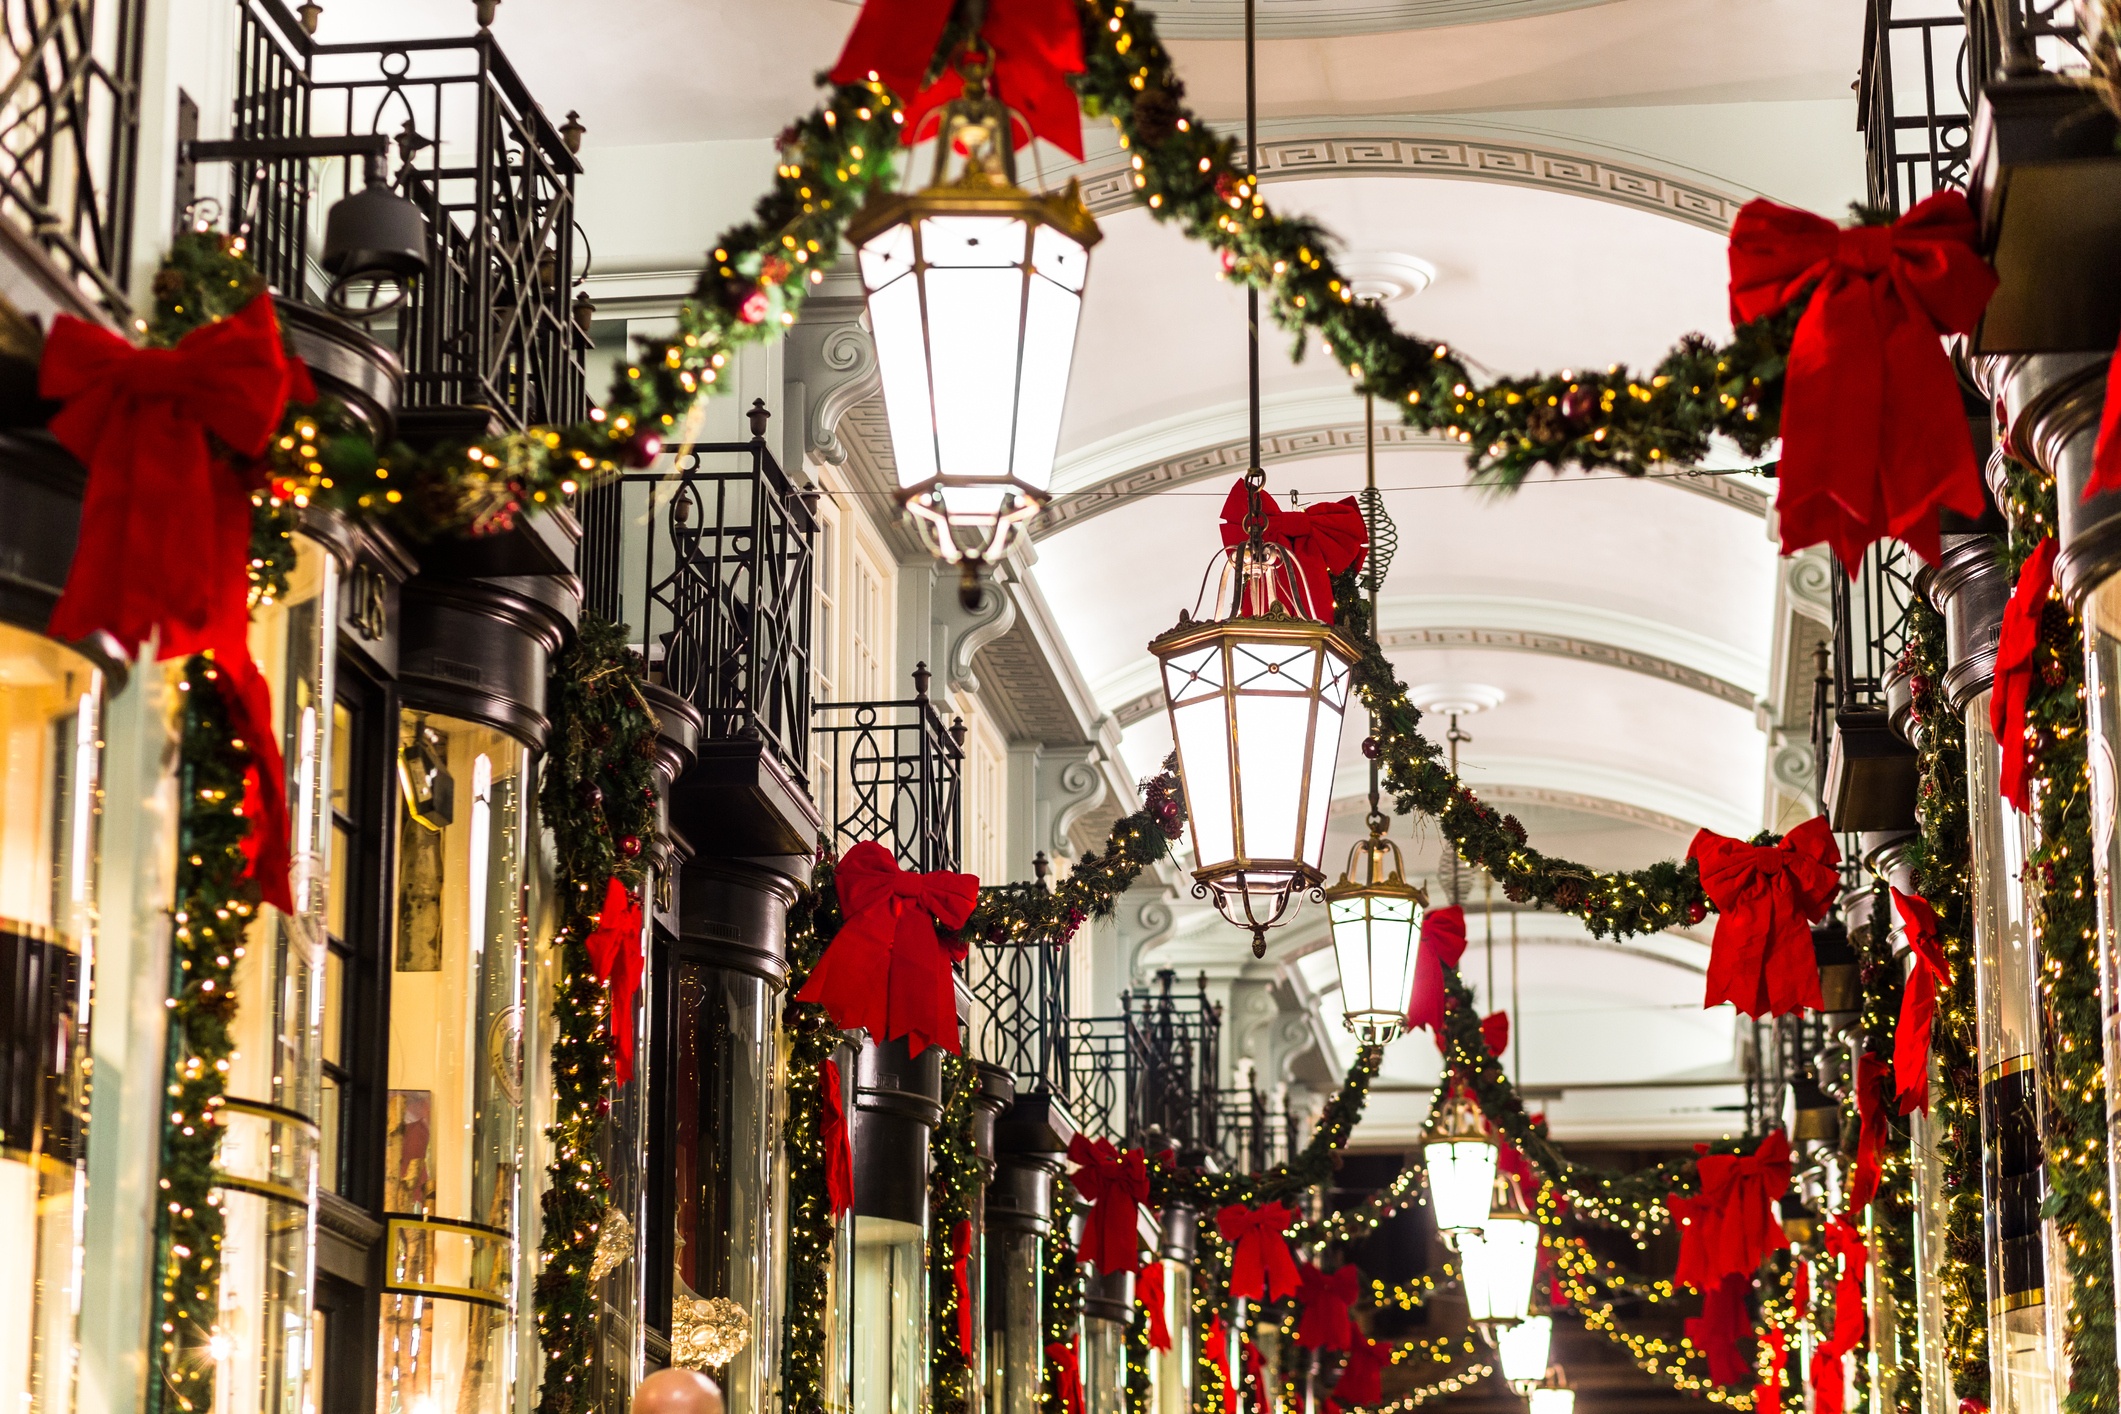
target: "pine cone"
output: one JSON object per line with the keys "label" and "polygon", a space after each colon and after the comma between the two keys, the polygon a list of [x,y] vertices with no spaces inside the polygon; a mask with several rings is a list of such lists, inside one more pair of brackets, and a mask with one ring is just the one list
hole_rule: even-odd
{"label": "pine cone", "polygon": [[1137,95],[1133,104],[1133,123],[1136,136],[1140,142],[1153,146],[1166,140],[1175,130],[1180,114],[1178,101],[1183,91],[1182,86],[1177,89],[1147,88]]}
{"label": "pine cone", "polygon": [[1570,430],[1567,423],[1556,408],[1542,405],[1533,409],[1528,415],[1526,425],[1527,433],[1534,442],[1544,445],[1554,445],[1570,440]]}
{"label": "pine cone", "polygon": [[1587,897],[1583,882],[1574,878],[1563,878],[1556,883],[1552,891],[1551,898],[1553,903],[1562,909],[1573,909],[1581,906]]}

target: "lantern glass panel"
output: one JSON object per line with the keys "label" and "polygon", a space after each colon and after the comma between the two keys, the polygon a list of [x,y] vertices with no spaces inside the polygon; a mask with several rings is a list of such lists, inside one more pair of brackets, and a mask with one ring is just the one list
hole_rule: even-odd
{"label": "lantern glass panel", "polygon": [[[998,477],[1008,473],[1022,326],[1026,226],[1020,219],[951,215],[922,221],[920,239],[927,324],[926,339],[935,409],[934,428],[939,470],[951,476]],[[1003,488],[997,485],[950,489],[952,513],[992,514],[999,506]]]}
{"label": "lantern glass panel", "polygon": [[1502,1375],[1512,1386],[1521,1389],[1538,1384],[1545,1376],[1551,1348],[1552,1318],[1546,1314],[1528,1318],[1498,1333],[1495,1344]]}
{"label": "lantern glass panel", "polygon": [[1439,1230],[1448,1233],[1478,1232],[1487,1224],[1493,1192],[1497,1155],[1495,1144],[1481,1138],[1426,1143],[1424,1151],[1432,1207]]}
{"label": "lantern glass panel", "polygon": [[[1018,478],[1041,492],[1049,486],[1072,361],[1081,302],[1081,294],[1038,273],[1028,280],[1021,374],[1016,393],[1017,424],[1010,468]],[[1049,242],[1073,245],[1050,228],[1039,227],[1034,238],[1034,248]],[[1077,273],[1086,265],[1080,246],[1075,245]]]}
{"label": "lantern glass panel", "polygon": [[1574,1414],[1575,1392],[1570,1388],[1543,1388],[1532,1389],[1528,1397],[1528,1414]]}
{"label": "lantern glass panel", "polygon": [[1228,706],[1222,691],[1222,655],[1220,645],[1213,643],[1171,659],[1165,666],[1166,687],[1171,702],[1176,744],[1184,770],[1189,822],[1195,845],[1196,866],[1204,867],[1232,859],[1237,854],[1229,772]]}
{"label": "lantern glass panel", "polygon": [[1537,1223],[1528,1217],[1497,1213],[1491,1215],[1484,1230],[1460,1234],[1459,1248],[1470,1319],[1476,1321],[1516,1322],[1527,1317],[1536,1268],[1539,1239]]}
{"label": "lantern glass panel", "polygon": [[1351,1028],[1362,1026],[1396,1031],[1403,1028],[1412,982],[1412,965],[1415,954],[1418,907],[1414,899],[1381,893],[1329,900],[1336,961],[1341,981],[1343,1009]]}

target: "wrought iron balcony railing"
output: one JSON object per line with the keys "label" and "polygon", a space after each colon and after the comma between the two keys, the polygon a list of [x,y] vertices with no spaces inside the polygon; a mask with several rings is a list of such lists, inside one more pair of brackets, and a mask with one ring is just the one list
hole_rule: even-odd
{"label": "wrought iron balcony railing", "polygon": [[1859,88],[1859,121],[1865,140],[1871,204],[1899,213],[1939,189],[1966,186],[1975,96],[1968,82],[1968,31],[1957,0],[1869,0]]}
{"label": "wrought iron balcony railing", "polygon": [[811,786],[835,853],[861,840],[876,840],[890,847],[901,867],[918,871],[958,870],[962,852],[960,812],[964,725],[959,719],[946,725],[927,693],[931,676],[923,663],[915,668],[913,698],[882,702],[817,703],[813,714],[819,777]]}
{"label": "wrought iron balcony railing", "polygon": [[1149,1147],[1171,1147],[1190,1154],[1216,1151],[1221,1124],[1219,1085],[1221,1008],[1208,999],[1204,976],[1191,994],[1178,990],[1174,971],[1159,970],[1150,988],[1130,991],[1123,1000],[1125,1029],[1128,1040],[1126,1078],[1128,1135]]}
{"label": "wrought iron balcony railing", "polygon": [[792,486],[768,448],[764,435],[768,414],[760,401],[750,411],[753,437],[745,442],[694,445],[671,470],[630,473],[583,493],[578,505],[585,532],[579,559],[586,610],[633,627],[637,647],[657,681],[695,706],[702,720],[702,742],[753,740],[773,749],[786,773],[801,784],[809,757],[813,554],[816,525],[811,497]]}
{"label": "wrought iron balcony railing", "polygon": [[46,252],[87,299],[122,318],[130,308],[123,288],[132,251],[144,0],[8,0],[0,9],[9,58],[0,81],[0,214]]}
{"label": "wrought iron balcony railing", "polygon": [[[511,426],[576,421],[587,412],[583,354],[588,339],[573,315],[571,291],[577,272],[574,182],[581,169],[570,145],[580,130],[561,131],[548,120],[488,30],[463,38],[327,45],[313,40],[279,0],[242,0],[233,129],[236,140],[384,135],[395,150],[394,188],[418,207],[428,223],[428,268],[405,301],[371,332],[391,334],[406,371],[404,403],[409,409],[478,407]],[[285,297],[321,305],[329,284],[310,250],[321,214],[309,156],[288,156],[237,165],[232,200],[249,228],[252,256]],[[348,192],[361,180],[357,163],[340,173]]]}

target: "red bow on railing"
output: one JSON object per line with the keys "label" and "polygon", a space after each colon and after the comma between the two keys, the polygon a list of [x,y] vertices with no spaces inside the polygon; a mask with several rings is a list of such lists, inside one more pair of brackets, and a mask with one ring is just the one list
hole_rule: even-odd
{"label": "red bow on railing", "polygon": [[1718,1386],[1735,1385],[1751,1375],[1751,1366],[1738,1344],[1752,1332],[1746,1294],[1750,1286],[1750,1277],[1732,1274],[1704,1293],[1701,1314],[1684,1320],[1684,1334],[1704,1356],[1711,1380]]}
{"label": "red bow on railing", "polygon": [[1135,1271],[1140,1267],[1137,1205],[1148,1200],[1149,1184],[1145,1152],[1138,1148],[1123,1152],[1108,1138],[1090,1139],[1078,1133],[1070,1142],[1067,1156],[1075,1166],[1071,1179],[1078,1192],[1092,1203],[1078,1246],[1078,1258],[1095,1263],[1100,1274]]}
{"label": "red bow on railing", "polygon": [[1867,1322],[1864,1283],[1867,1248],[1858,1230],[1839,1216],[1830,1219],[1823,1234],[1829,1261],[1839,1260],[1834,1297],[1835,1314],[1832,1334],[1815,1349],[1811,1362],[1812,1414],[1844,1414],[1846,1395],[1845,1356],[1862,1342]]}
{"label": "red bow on railing", "polygon": [[1361,1294],[1361,1271],[1350,1263],[1327,1273],[1313,1263],[1300,1263],[1300,1279],[1297,1299],[1302,1309],[1297,1341],[1299,1346],[1310,1349],[1348,1350],[1356,1336],[1351,1310]]}
{"label": "red bow on railing", "polygon": [[1822,815],[1795,827],[1778,845],[1756,846],[1703,829],[1695,835],[1687,856],[1697,864],[1702,889],[1718,910],[1707,977],[1705,1008],[1729,1001],[1746,1016],[1781,1015],[1804,1008],[1817,1010],[1824,1005],[1809,926],[1823,918],[1839,890],[1839,855],[1830,826]]}
{"label": "red bow on railing", "polygon": [[1391,1362],[1391,1346],[1358,1333],[1350,1348],[1338,1382],[1332,1392],[1333,1401],[1345,1408],[1379,1403],[1382,1398],[1381,1375]]}
{"label": "red bow on railing", "polygon": [[284,771],[269,687],[247,650],[251,508],[245,474],[212,451],[209,434],[246,459],[263,455],[293,390],[311,393],[306,371],[285,355],[270,296],[262,293],[235,315],[192,331],[172,349],[138,349],[107,329],[62,314],[54,318],[40,367],[40,393],[64,404],[50,421],[51,435],[89,469],[79,539],[66,586],[46,632],[69,642],[107,632],[130,657],[153,636],[162,661],[208,651],[233,733],[250,757],[243,816],[252,822],[245,850],[264,902],[292,913],[288,808]]}
{"label": "red bow on railing", "polygon": [[1174,1346],[1166,1310],[1168,1299],[1166,1288],[1167,1270],[1162,1260],[1152,1260],[1142,1265],[1136,1283],[1136,1300],[1143,1310],[1146,1319],[1148,1343],[1153,1350],[1170,1351]]}
{"label": "red bow on railing", "polygon": [[961,1355],[968,1362],[975,1360],[975,1341],[970,1274],[973,1232],[970,1219],[960,1219],[955,1226],[952,1237],[953,1278],[956,1301],[956,1323]]}
{"label": "red bow on railing", "polygon": [[1076,1334],[1068,1342],[1054,1342],[1047,1345],[1046,1355],[1056,1371],[1056,1393],[1064,1414],[1085,1414],[1085,1402],[1080,1369],[1080,1335]]}
{"label": "red bow on railing", "polygon": [[2051,535],[2041,540],[2022,566],[2013,593],[2004,610],[1997,645],[1989,720],[2001,751],[2000,794],[2022,814],[2029,810],[2030,779],[2026,713],[2038,670],[2037,657],[2042,619],[2052,591],[2056,543]]}
{"label": "red bow on railing", "polygon": [[1866,547],[1878,538],[1897,537],[1934,564],[1939,550],[1937,512],[1941,507],[1978,517],[1984,506],[1983,486],[1955,373],[1940,341],[1946,332],[1971,333],[1998,282],[1976,251],[1977,224],[1963,194],[1940,190],[1890,225],[1843,229],[1816,215],[1755,198],[1735,218],[1730,235],[1731,309],[1734,324],[1770,315],[1811,290],[1792,340],[1783,394],[1777,512],[1784,554],[1824,542],[1853,575]]}
{"label": "red bow on railing", "polygon": [[1904,986],[1902,1005],[1895,1036],[1894,1085],[1900,1114],[1929,1111],[1929,1063],[1938,989],[1950,982],[1950,968],[1942,952],[1937,915],[1926,899],[1892,889],[1892,898],[1910,947],[1912,964]]}
{"label": "red bow on railing", "polygon": [[[978,37],[992,55],[991,94],[1022,117],[1029,131],[1017,134],[1019,147],[1033,136],[1042,137],[1080,161],[1083,157],[1079,104],[1066,76],[1085,71],[1077,9],[1067,0],[988,0]],[[946,70],[935,83],[923,86],[953,7],[953,0],[866,0],[830,77],[835,84],[859,83],[873,74],[909,104],[903,140],[914,142],[923,116],[958,95],[963,82],[955,70]]]}
{"label": "red bow on railing", "polygon": [[1893,1088],[1892,1067],[1885,1057],[1867,1050],[1858,1053],[1854,1090],[1860,1124],[1854,1166],[1849,1182],[1843,1211],[1850,1215],[1857,1214],[1875,1198],[1882,1175],[1882,1161],[1888,1137]]}
{"label": "red bow on railing", "polygon": [[1279,1299],[1296,1294],[1301,1279],[1283,1232],[1297,1216],[1287,1205],[1275,1201],[1254,1210],[1238,1203],[1225,1206],[1217,1212],[1217,1228],[1224,1240],[1234,1244],[1229,1288],[1230,1296],[1257,1299]]}
{"label": "red bow on railing", "polygon": [[1751,1155],[1706,1153],[1706,1145],[1697,1145],[1700,1190],[1698,1196],[1670,1195],[1666,1205],[1681,1225],[1681,1246],[1675,1280],[1706,1294],[1733,1273],[1750,1278],[1769,1253],[1789,1246],[1772,1206],[1790,1186],[1791,1152],[1786,1135],[1779,1129],[1770,1132]]}
{"label": "red bow on railing", "polygon": [[[1264,541],[1288,549],[1299,572],[1291,597],[1310,618],[1330,623],[1335,616],[1331,577],[1362,565],[1367,549],[1367,525],[1353,497],[1282,511],[1273,497],[1262,490],[1259,497],[1266,522]],[[1247,539],[1245,521],[1249,511],[1249,492],[1242,478],[1232,488],[1222,510],[1221,535],[1226,549]]]}
{"label": "red bow on railing", "polygon": [[962,942],[944,940],[938,928],[959,929],[976,906],[979,882],[973,875],[936,871],[917,873],[901,871],[887,848],[872,840],[853,845],[839,861],[834,879],[844,921],[796,998],[823,1005],[838,1029],[864,1028],[880,1043],[906,1036],[913,1057],[932,1045],[954,1053],[960,1051],[952,963],[967,953]]}
{"label": "red bow on railing", "polygon": [[644,968],[644,923],[642,902],[631,893],[616,874],[608,882],[604,902],[593,929],[584,940],[594,978],[608,988],[610,1005],[609,1026],[614,1055],[616,1084],[624,1085],[632,1079],[634,1069],[635,1033],[634,1003]]}
{"label": "red bow on railing", "polygon": [[821,1101],[821,1137],[824,1149],[826,1185],[832,1215],[836,1220],[853,1206],[854,1190],[850,1139],[842,1095],[842,1075],[836,1061],[828,1057],[822,1063],[820,1069]]}
{"label": "red bow on railing", "polygon": [[1444,1037],[1447,992],[1445,983],[1447,969],[1455,967],[1467,948],[1467,935],[1463,909],[1456,905],[1429,910],[1423,917],[1408,1012],[1409,1029],[1427,1027],[1432,1031],[1440,1049],[1446,1049]]}

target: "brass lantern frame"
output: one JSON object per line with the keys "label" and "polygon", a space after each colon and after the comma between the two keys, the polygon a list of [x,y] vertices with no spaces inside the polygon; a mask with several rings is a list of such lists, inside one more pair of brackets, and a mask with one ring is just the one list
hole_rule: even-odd
{"label": "brass lantern frame", "polygon": [[[1396,899],[1410,904],[1406,956],[1409,981],[1418,944],[1421,915],[1430,903],[1425,889],[1405,882],[1403,858],[1399,847],[1386,833],[1387,818],[1373,808],[1367,822],[1369,834],[1351,847],[1348,863],[1339,881],[1321,892],[1328,909],[1337,903],[1360,899],[1364,903],[1363,924],[1366,955],[1374,959],[1374,929],[1377,919],[1369,901],[1376,899]],[[1407,1025],[1406,1002],[1393,1009],[1377,1009],[1378,992],[1374,984],[1373,964],[1372,1008],[1362,1013],[1343,1011],[1345,1026],[1365,1045],[1384,1045],[1404,1034]],[[1339,921],[1328,916],[1336,965],[1341,963]],[[1358,859],[1365,861],[1364,877],[1357,879]],[[1388,874],[1382,867],[1387,850],[1391,861]],[[1348,994],[1345,974],[1341,980],[1343,999]],[[1386,1019],[1358,1021],[1358,1016]]]}

